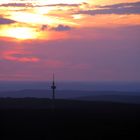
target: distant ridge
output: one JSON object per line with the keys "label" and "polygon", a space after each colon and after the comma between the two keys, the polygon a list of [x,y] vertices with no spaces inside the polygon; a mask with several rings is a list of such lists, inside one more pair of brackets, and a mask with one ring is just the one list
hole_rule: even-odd
{"label": "distant ridge", "polygon": [[[136,92],[140,92],[140,82],[132,82],[134,81],[128,82],[129,81],[125,82],[105,81],[95,82],[91,82],[69,81],[57,81],[57,90],[75,90],[94,91],[125,91]],[[34,89],[38,90],[38,89],[42,90],[42,89],[46,90],[47,89],[49,90],[51,85],[51,81],[41,81],[43,82],[36,81],[32,82],[34,81],[0,81],[0,91],[22,90],[25,89]]]}
{"label": "distant ridge", "polygon": [[[89,91],[65,90],[57,90],[56,93],[56,99],[68,99],[75,100],[92,101],[111,101],[116,102],[131,103],[140,104],[140,92],[131,92],[107,91]],[[8,98],[6,97],[15,98],[46,98],[51,99],[52,95],[51,90],[43,90],[25,89],[25,90],[7,91],[1,91],[0,94],[0,98]]]}

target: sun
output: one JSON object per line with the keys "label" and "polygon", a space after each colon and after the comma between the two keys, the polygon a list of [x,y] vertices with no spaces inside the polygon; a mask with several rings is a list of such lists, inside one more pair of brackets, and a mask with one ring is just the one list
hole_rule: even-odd
{"label": "sun", "polygon": [[36,39],[38,37],[38,33],[34,31],[34,29],[26,27],[13,27],[15,28],[10,28],[5,31],[5,35],[8,37],[14,38],[22,40],[32,39]]}

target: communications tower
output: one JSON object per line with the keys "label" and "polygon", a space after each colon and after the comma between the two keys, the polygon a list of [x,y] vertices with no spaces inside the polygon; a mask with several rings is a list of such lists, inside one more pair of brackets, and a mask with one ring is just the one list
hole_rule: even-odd
{"label": "communications tower", "polygon": [[54,109],[55,103],[55,88],[56,90],[55,80],[54,73],[53,75],[53,79],[51,88],[52,90],[52,103]]}

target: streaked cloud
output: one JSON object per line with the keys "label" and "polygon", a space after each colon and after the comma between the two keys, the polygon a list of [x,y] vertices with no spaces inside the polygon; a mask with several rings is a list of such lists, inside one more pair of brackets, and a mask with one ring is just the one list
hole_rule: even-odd
{"label": "streaked cloud", "polygon": [[6,3],[4,4],[0,4],[0,7],[26,7],[24,8],[29,7],[33,7],[33,5],[28,3]]}
{"label": "streaked cloud", "polygon": [[39,58],[31,56],[32,55],[28,55],[30,54],[24,51],[19,50],[15,51],[11,50],[13,51],[7,51],[3,52],[2,57],[3,55],[3,59],[10,61],[14,61],[17,62],[15,61],[24,63],[33,62],[38,62],[39,60]]}

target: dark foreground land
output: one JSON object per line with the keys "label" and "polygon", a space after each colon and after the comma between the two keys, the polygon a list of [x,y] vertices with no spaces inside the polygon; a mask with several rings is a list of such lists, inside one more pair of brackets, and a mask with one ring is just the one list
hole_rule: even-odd
{"label": "dark foreground land", "polygon": [[69,139],[73,140],[77,139],[94,140],[102,140],[106,139],[108,140],[129,139],[136,140],[140,138],[139,126],[140,124],[140,105],[136,104],[129,104],[106,102],[93,102],[83,101],[61,100],[57,100],[55,104],[55,110],[51,109],[51,101],[47,99],[33,99],[0,99],[0,129],[1,127],[0,136],[1,140],[19,139],[23,139],[27,140],[28,139],[48,140],[61,139],[59,140],[65,139],[65,140]]}

